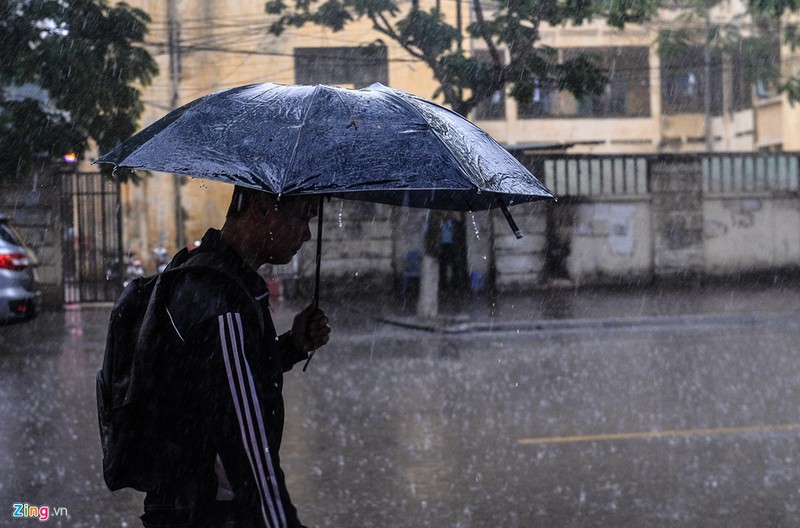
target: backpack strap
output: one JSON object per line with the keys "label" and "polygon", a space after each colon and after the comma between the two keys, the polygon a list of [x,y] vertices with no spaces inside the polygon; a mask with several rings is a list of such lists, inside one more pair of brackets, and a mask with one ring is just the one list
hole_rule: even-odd
{"label": "backpack strap", "polygon": [[[172,328],[177,338],[183,341],[184,339],[174,322],[168,308],[168,300],[174,280],[181,274],[188,271],[206,272],[221,275],[224,279],[240,288],[241,292],[250,302],[258,321],[261,334],[264,335],[266,328],[265,318],[260,304],[253,296],[240,277],[230,272],[226,263],[212,252],[204,251],[194,255],[174,266],[169,266],[163,273],[146,278],[156,280],[146,306],[135,342],[135,350],[130,371],[129,387],[124,398],[124,403],[128,403],[139,397],[140,392],[148,390],[151,382],[149,374],[152,370],[152,365],[155,360],[156,350],[161,348],[161,344],[153,342],[154,336],[164,337],[160,329]],[[180,252],[176,257],[183,256]]]}
{"label": "backpack strap", "polygon": [[[204,270],[210,270],[223,275],[238,286],[246,296],[251,303],[255,313],[256,313],[262,334],[265,330],[265,322],[264,317],[260,303],[255,299],[239,275],[231,273],[229,269],[229,265],[214,252],[210,251],[198,251],[171,269],[178,270],[187,270],[191,269]],[[181,255],[180,254],[175,256],[177,261]],[[181,252],[188,251],[184,248]]]}

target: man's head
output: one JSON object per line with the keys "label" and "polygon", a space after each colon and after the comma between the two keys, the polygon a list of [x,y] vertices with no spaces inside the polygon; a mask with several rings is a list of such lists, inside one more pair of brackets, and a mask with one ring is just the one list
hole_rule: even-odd
{"label": "man's head", "polygon": [[236,186],[222,231],[223,240],[236,249],[249,265],[256,268],[265,263],[276,264],[287,264],[299,250],[303,243],[311,238],[309,223],[318,213],[318,196],[284,196],[279,198],[273,194]]}

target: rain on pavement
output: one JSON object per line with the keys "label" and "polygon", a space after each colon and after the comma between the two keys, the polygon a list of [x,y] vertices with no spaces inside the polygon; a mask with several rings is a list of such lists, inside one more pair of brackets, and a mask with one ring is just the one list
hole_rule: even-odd
{"label": "rain on pavement", "polygon": [[[633,299],[629,302],[663,318],[614,325],[590,324],[541,330],[435,333],[387,325],[367,315],[397,310],[390,300],[363,303],[337,300],[328,307],[335,333],[330,345],[316,356],[305,374],[298,366],[286,377],[287,424],[282,456],[290,491],[308,527],[481,527],[800,526],[800,419],[798,415],[800,364],[794,356],[800,336],[797,287],[760,291],[763,312],[754,315],[725,292],[706,297],[707,311],[727,311],[725,317],[669,319],[664,314],[684,312],[693,305],[682,296]],[[0,327],[0,493],[3,502],[0,527],[31,525],[11,519],[12,502],[66,509],[49,519],[51,526],[78,527],[139,527],[142,494],[129,491],[109,493],[102,482],[93,379],[101,360],[109,308],[87,308],[45,313],[29,324]],[[548,294],[567,316],[591,318],[624,306],[600,293],[584,297],[584,312],[572,305],[573,293]],[[275,308],[276,326],[284,329],[299,304],[285,301]],[[528,314],[534,303],[504,306],[518,318],[548,317],[547,313]]]}

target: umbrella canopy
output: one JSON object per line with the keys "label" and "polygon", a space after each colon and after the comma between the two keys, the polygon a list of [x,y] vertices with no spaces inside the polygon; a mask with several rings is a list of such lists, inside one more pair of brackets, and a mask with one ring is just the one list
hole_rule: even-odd
{"label": "umbrella canopy", "polygon": [[378,84],[357,91],[327,86],[291,86],[266,83],[249,85],[213,93],[180,107],[98,159],[97,163],[112,163],[118,167],[169,172],[222,181],[279,194],[317,194],[398,205],[464,211],[475,211],[553,197],[551,193],[524,167],[486,133],[459,115],[425,99]]}

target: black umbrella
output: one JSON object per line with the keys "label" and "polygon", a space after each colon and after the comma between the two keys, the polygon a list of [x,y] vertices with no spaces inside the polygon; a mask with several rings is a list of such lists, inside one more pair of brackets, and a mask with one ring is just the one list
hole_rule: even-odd
{"label": "black umbrella", "polygon": [[96,161],[125,168],[155,170],[218,180],[280,194],[323,194],[342,198],[446,210],[475,211],[553,197],[550,192],[526,169],[486,133],[456,113],[424,99],[377,84],[358,91],[324,86],[290,86],[270,84],[254,84],[217,92],[188,103],[159,120]]}
{"label": "black umbrella", "polygon": [[[417,96],[377,84],[358,91],[325,86],[285,86],[266,83],[249,85],[213,93],[184,105],[160,119],[97,160],[123,168],[162,171],[227,182],[279,194],[311,194],[433,209],[475,211],[500,207],[518,238],[522,237],[506,206],[554,196],[525,168],[486,133],[456,113]],[[322,203],[320,199],[315,296],[318,300],[322,219]]]}

